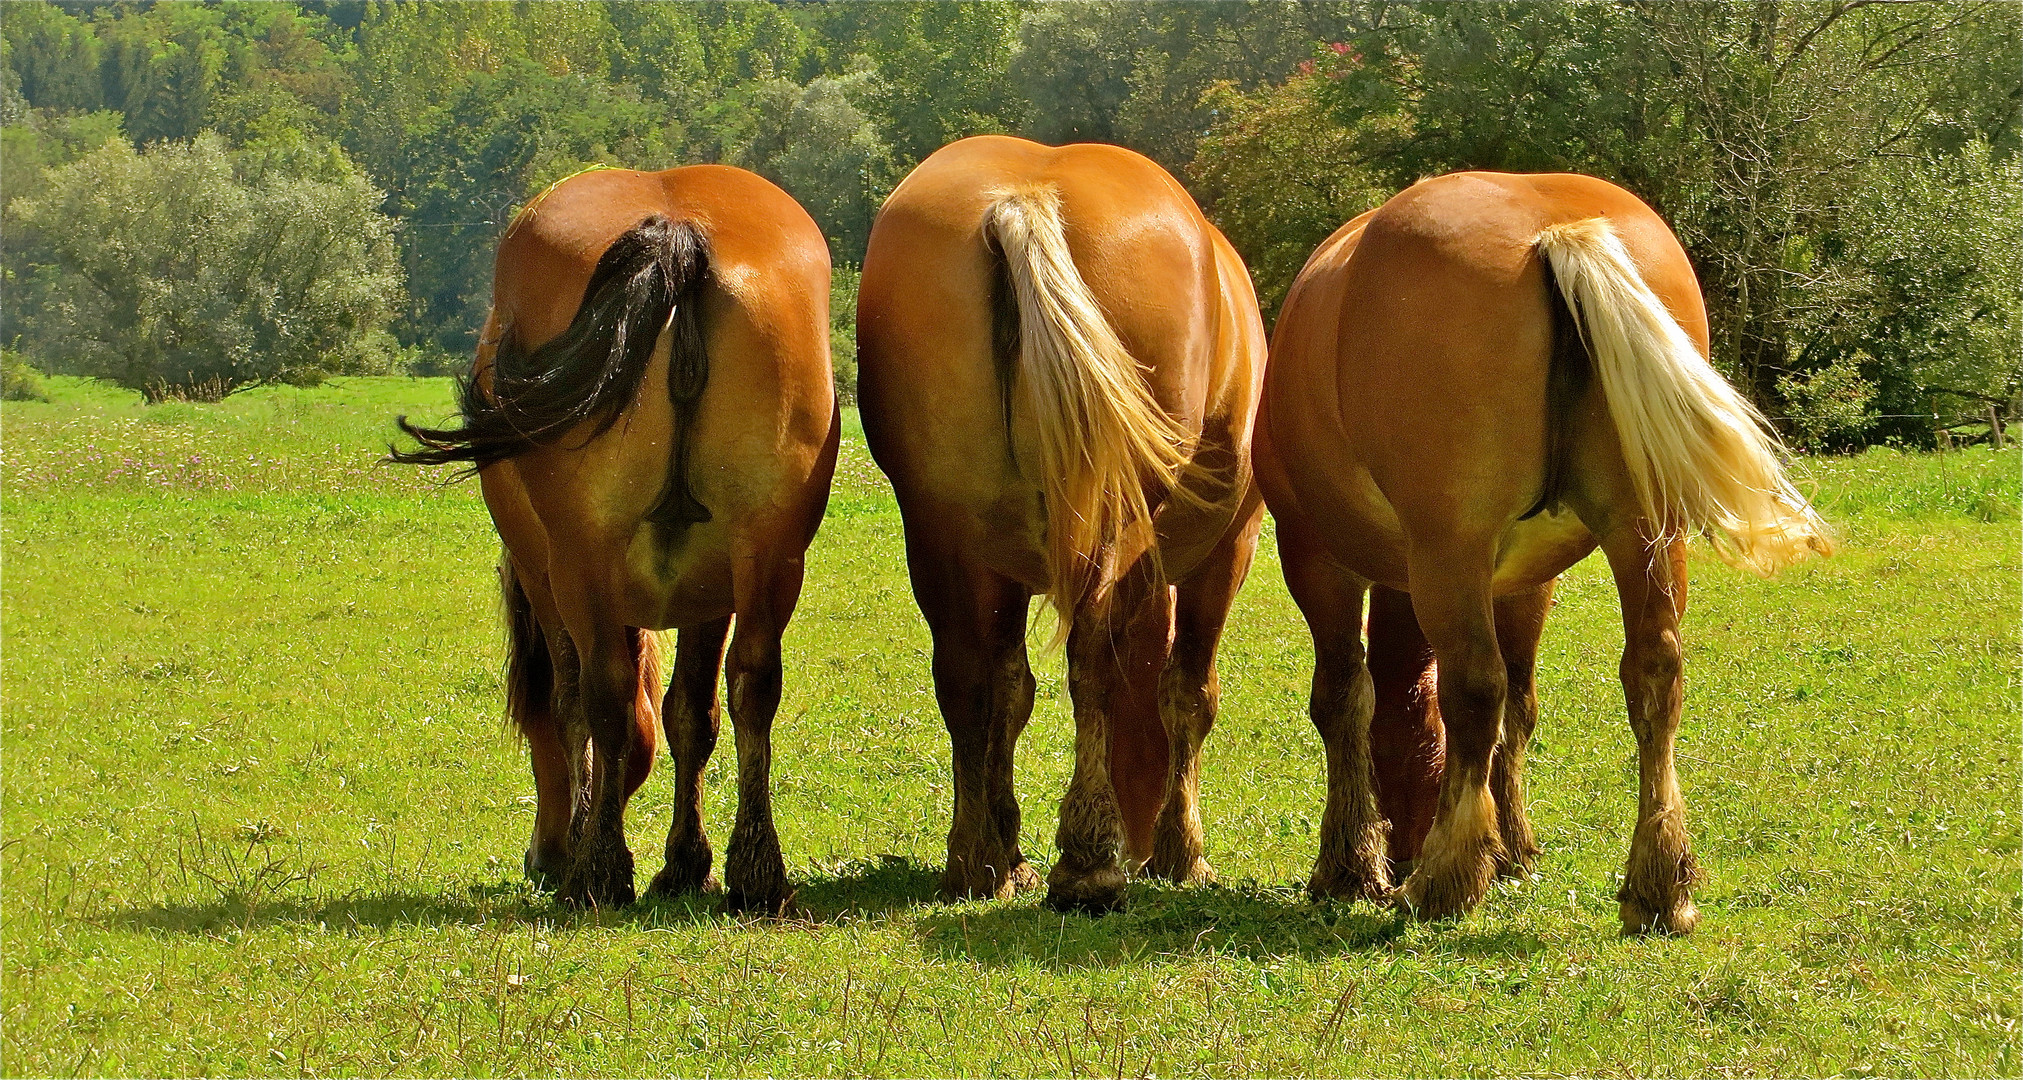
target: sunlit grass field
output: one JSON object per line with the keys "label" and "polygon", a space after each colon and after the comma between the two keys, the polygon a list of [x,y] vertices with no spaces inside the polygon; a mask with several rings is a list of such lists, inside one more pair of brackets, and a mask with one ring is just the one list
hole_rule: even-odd
{"label": "sunlit grass field", "polygon": [[[1765,583],[1695,557],[1681,771],[1705,883],[1701,932],[1686,940],[1620,939],[1613,898],[1635,810],[1635,756],[1614,674],[1622,631],[1599,558],[1568,575],[1540,657],[1543,720],[1531,756],[1533,811],[1545,853],[1536,879],[1502,887],[1466,922],[1416,926],[1365,906],[1311,905],[1301,894],[1322,807],[1322,752],[1304,712],[1312,652],[1267,538],[1223,650],[1224,713],[1208,745],[1202,800],[1219,887],[1133,886],[1128,913],[1099,919],[1050,913],[1036,899],[945,906],[932,901],[949,811],[948,748],[928,682],[927,636],[906,586],[898,514],[853,425],[791,633],[774,765],[780,830],[805,917],[782,922],[732,920],[713,898],[586,916],[523,885],[519,865],[534,811],[523,751],[502,727],[493,534],[474,488],[375,463],[398,411],[441,419],[451,398],[446,381],[385,379],[149,408],[98,385],[55,379],[53,401],[0,407],[1,632],[0,1071],[8,1075],[1017,1074],[1093,1075],[1498,1074],[1978,1075],[2019,1073],[2019,453],[1870,454],[1805,463],[1844,551]],[[1028,853],[1046,862],[1072,738],[1058,657],[1048,656],[1018,765]],[[657,869],[672,795],[662,774],[634,800],[629,837],[644,878]],[[734,758],[728,729],[709,774],[715,846],[727,842]]]}

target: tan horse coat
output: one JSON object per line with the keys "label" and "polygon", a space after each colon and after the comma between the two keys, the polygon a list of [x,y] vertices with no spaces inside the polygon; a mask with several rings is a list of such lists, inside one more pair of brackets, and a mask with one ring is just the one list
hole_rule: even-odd
{"label": "tan horse coat", "polygon": [[1181,880],[1206,877],[1196,799],[1199,748],[1215,709],[1214,652],[1230,601],[1248,568],[1262,511],[1249,476],[1249,441],[1265,347],[1254,295],[1241,260],[1173,179],[1144,157],[1110,145],[1051,147],[999,136],[952,143],[925,161],[895,191],[878,216],[866,255],[859,304],[860,390],[866,434],[902,505],[914,591],[933,632],[935,690],[955,745],[955,808],[945,892],[1002,896],[1033,876],[1017,846],[1018,810],[1011,793],[1011,748],[1032,707],[1024,638],[1030,597],[1049,596],[1065,622],[1077,726],[1077,769],[1063,806],[1050,901],[1102,909],[1120,902],[1124,878],[1117,855]]}
{"label": "tan horse coat", "polygon": [[1626,928],[1687,931],[1697,919],[1689,891],[1695,875],[1671,753],[1681,703],[1678,622],[1685,606],[1684,538],[1708,530],[1731,561],[1766,571],[1832,545],[1823,524],[1785,479],[1762,420],[1709,366],[1705,310],[1690,264],[1666,225],[1633,195],[1592,177],[1463,173],[1423,182],[1345,226],[1316,251],[1291,291],[1275,332],[1256,456],[1259,478],[1277,522],[1287,578],[1316,636],[1314,719],[1329,747],[1329,799],[1312,890],[1321,895],[1386,896],[1385,819],[1377,812],[1369,738],[1375,696],[1358,631],[1364,596],[1374,584],[1405,593],[1435,657],[1447,755],[1435,813],[1400,899],[1423,916],[1450,915],[1475,905],[1495,871],[1522,872],[1537,851],[1522,808],[1521,759],[1536,714],[1530,672],[1554,577],[1601,545],[1620,588],[1627,635],[1622,672],[1642,767],[1640,809],[1621,903]]}

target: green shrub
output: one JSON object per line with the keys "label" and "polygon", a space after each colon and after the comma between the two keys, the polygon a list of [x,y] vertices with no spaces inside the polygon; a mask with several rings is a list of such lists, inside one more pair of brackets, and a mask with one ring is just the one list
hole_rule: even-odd
{"label": "green shrub", "polygon": [[9,351],[0,350],[0,399],[11,401],[48,401],[49,397],[41,373],[35,370],[20,354]]}

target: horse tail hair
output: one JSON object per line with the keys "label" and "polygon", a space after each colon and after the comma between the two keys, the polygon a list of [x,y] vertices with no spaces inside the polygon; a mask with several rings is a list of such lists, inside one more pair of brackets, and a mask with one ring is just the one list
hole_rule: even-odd
{"label": "horse tail hair", "polygon": [[1171,491],[1185,462],[1186,431],[1157,405],[1142,374],[1071,259],[1057,190],[1033,187],[1001,196],[984,212],[982,231],[1000,261],[1000,284],[993,302],[1001,379],[1009,422],[1015,400],[1032,419],[1037,439],[1034,454],[1046,522],[1045,559],[1050,584],[1046,594],[1067,629],[1080,613],[1102,608],[1123,569],[1117,565],[1120,549],[1149,549],[1155,528],[1148,490]]}
{"label": "horse tail hair", "polygon": [[1780,458],[1785,449],[1760,412],[1724,380],[1641,277],[1630,254],[1605,218],[1593,218],[1547,227],[1534,240],[1569,310],[1602,387],[1642,513],[1667,538],[1706,533],[1724,562],[1767,576],[1812,554],[1830,555],[1835,547],[1831,529],[1789,479]]}
{"label": "horse tail hair", "polygon": [[675,413],[676,437],[667,480],[647,520],[671,526],[710,520],[710,513],[695,500],[687,480],[688,433],[709,371],[701,318],[701,291],[711,270],[707,239],[696,224],[652,215],[617,238],[598,260],[573,321],[560,335],[532,349],[526,348],[510,325],[501,333],[487,388],[473,375],[459,381],[460,428],[424,428],[398,417],[398,427],[421,445],[413,450],[389,449],[390,461],[426,465],[463,464],[465,475],[558,440],[588,424],[586,442],[607,432],[636,398],[664,329],[671,335],[669,390]]}
{"label": "horse tail hair", "polygon": [[498,569],[503,614],[507,632],[507,658],[505,682],[508,719],[523,736],[531,737],[535,726],[551,723],[555,688],[555,674],[545,634],[534,614],[532,606],[509,557],[502,552]]}

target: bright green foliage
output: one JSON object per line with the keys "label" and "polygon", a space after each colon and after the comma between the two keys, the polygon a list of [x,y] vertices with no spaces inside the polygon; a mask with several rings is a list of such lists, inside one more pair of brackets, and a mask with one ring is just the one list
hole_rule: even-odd
{"label": "bright green foliage", "polygon": [[1221,118],[1203,139],[1190,176],[1203,199],[1212,207],[1214,220],[1248,259],[1266,318],[1272,322],[1295,276],[1320,242],[1356,216],[1382,203],[1393,192],[1374,176],[1359,153],[1355,137],[1347,128],[1313,121],[1314,114],[1325,111],[1321,78],[1308,72],[1294,77],[1273,92],[1245,95],[1226,84],[1208,99]]}
{"label": "bright green foliage", "polygon": [[[1035,898],[947,905],[932,900],[949,822],[949,747],[929,683],[929,637],[908,591],[898,510],[848,414],[836,489],[785,644],[784,700],[773,732],[775,809],[802,913],[783,923],[732,919],[713,897],[581,915],[525,888],[519,865],[533,818],[525,752],[501,725],[495,536],[472,484],[438,489],[421,470],[374,466],[396,411],[436,418],[452,410],[447,380],[362,379],[306,390],[266,387],[213,406],[140,404],[60,377],[51,402],[0,405],[0,542],[6,548],[0,907],[0,1054],[15,1075],[1530,1075],[2008,1076],[2017,1074],[2019,843],[2017,450],[1806,459],[1844,550],[1765,583],[1695,556],[1679,768],[1704,883],[1702,928],[1686,940],[1620,939],[1613,898],[1635,815],[1636,757],[1618,682],[1621,618],[1602,559],[1569,573],[1544,636],[1529,791],[1544,853],[1536,879],[1500,885],[1467,921],[1419,926],[1365,905],[1311,904],[1301,895],[1323,806],[1323,753],[1305,711],[1314,654],[1267,535],[1221,651],[1222,710],[1202,761],[1208,853],[1224,884],[1186,890],[1137,881],[1121,916],[1057,916]],[[1038,703],[1017,755],[1024,849],[1044,866],[1070,767],[1073,724],[1059,659],[1034,643]],[[665,757],[632,804],[628,838],[644,875],[657,868],[673,795]],[[706,774],[708,825],[721,859],[733,812],[736,761],[729,723]]]}
{"label": "bright green foliage", "polygon": [[[1981,360],[2017,338],[2013,260],[1961,258],[1963,251],[2014,251],[2015,77],[1964,81],[1949,71],[1956,57],[1991,52],[2023,64],[2013,5],[1896,5],[1769,3],[1661,5],[1436,3],[1365,8],[1371,24],[1318,53],[1316,80],[1260,90],[1246,108],[1233,102],[1194,167],[1197,176],[1246,179],[1261,170],[1241,157],[1273,143],[1331,149],[1322,167],[1375,176],[1392,188],[1456,169],[1584,172],[1613,180],[1642,196],[1670,222],[1696,263],[1709,304],[1716,363],[1775,415],[1823,397],[1803,392],[1815,376],[1860,360],[1858,377],[1877,387],[1861,420],[1837,427],[1832,443],[1931,439],[1930,421],[1881,418],[1874,413],[1957,414],[2015,400],[2020,389],[2014,368]],[[1274,189],[1225,181],[1215,188],[1216,210],[1248,225],[1273,213]],[[1263,293],[1278,294],[1287,260],[1264,265]],[[1281,241],[1294,247],[1318,227],[1289,220]],[[1325,108],[1301,110],[1300,98],[1318,94]]]}
{"label": "bright green foliage", "polygon": [[236,163],[219,138],[207,134],[190,143],[162,143],[141,154],[117,140],[50,174],[47,191],[11,207],[25,263],[21,291],[34,299],[23,328],[37,355],[68,357],[79,370],[141,392],[151,401],[178,396],[211,399],[263,382],[313,383],[332,371],[369,369],[390,344],[383,331],[401,291],[390,222],[375,210],[381,196],[339,155]]}
{"label": "bright green foliage", "polygon": [[551,181],[592,163],[639,168],[718,161],[755,168],[803,201],[828,235],[837,261],[859,262],[876,205],[921,158],[963,135],[1005,131],[1049,141],[1108,140],[1146,153],[1185,181],[1250,262],[1271,310],[1310,250],[1348,217],[1422,177],[1462,168],[1588,172],[1625,185],[1670,220],[1694,259],[1710,304],[1716,362],[1795,438],[1823,447],[1932,440],[1931,421],[2023,410],[2017,370],[2016,210],[2023,5],[1946,0],[1914,5],[1774,0],[1746,3],[1201,2],[757,3],[476,3],[463,0],[55,5],[7,2],[0,50],[0,201],[39,191],[49,170],[96,146],[111,117],[136,145],[214,130],[236,147],[287,160],[340,144],[387,198],[410,290],[393,330],[432,371],[464,366],[489,300],[492,251],[510,216]]}
{"label": "bright green foliage", "polygon": [[880,136],[878,128],[855,101],[870,92],[875,73],[866,66],[839,77],[819,76],[802,86],[783,79],[758,84],[753,93],[754,130],[750,141],[735,158],[736,163],[761,174],[796,195],[827,236],[836,259],[861,259],[879,200],[899,178],[893,175],[892,153]]}
{"label": "bright green foliage", "polygon": [[0,400],[15,401],[48,401],[49,397],[43,375],[32,367],[21,354],[8,350],[0,349]]}
{"label": "bright green foliage", "polygon": [[858,265],[839,263],[832,268],[830,303],[830,327],[831,359],[838,399],[844,405],[855,405],[857,396],[858,369],[856,335],[857,295],[861,273]]}

